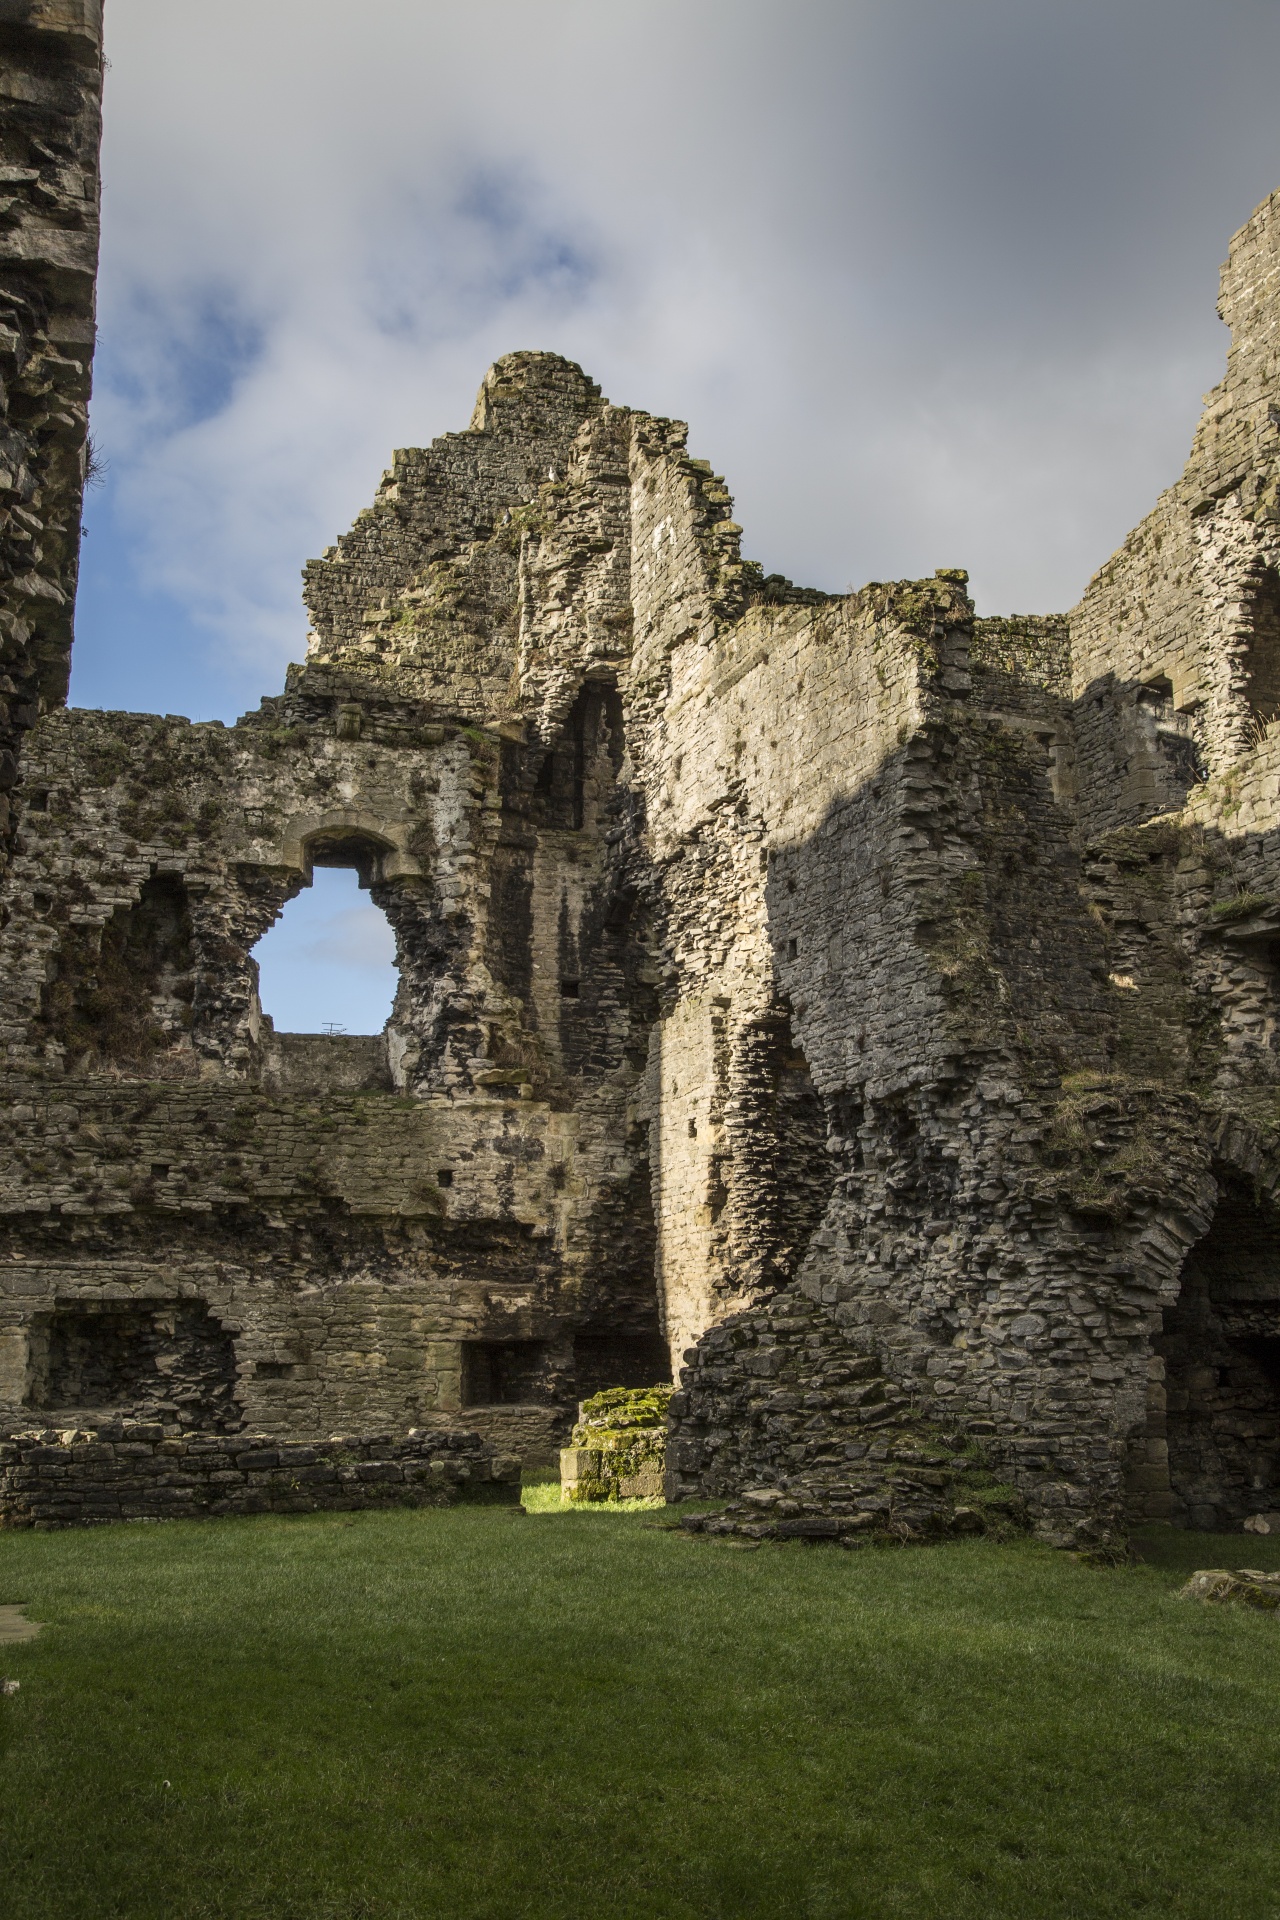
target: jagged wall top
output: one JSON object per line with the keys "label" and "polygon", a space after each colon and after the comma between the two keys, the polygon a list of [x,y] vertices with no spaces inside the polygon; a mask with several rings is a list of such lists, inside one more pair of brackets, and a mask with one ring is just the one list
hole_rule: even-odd
{"label": "jagged wall top", "polygon": [[522,352],[504,356],[485,374],[468,430],[444,435],[428,447],[397,450],[371,507],[361,512],[350,532],[304,569],[304,592],[312,623],[308,660],[399,683],[465,712],[485,703],[483,682],[509,679],[512,665],[519,528],[511,518],[562,470],[575,435],[605,406],[598,387],[573,363],[553,354]]}
{"label": "jagged wall top", "polygon": [[1275,622],[1275,573],[1280,554],[1280,202],[1280,191],[1269,196],[1234,237],[1222,273],[1218,312],[1232,331],[1225,377],[1207,396],[1184,473],[1094,577],[1071,617],[1072,678],[1075,696],[1100,695],[1105,685],[1145,690],[1144,698],[1169,700],[1168,722],[1192,740],[1203,771],[1221,772],[1256,743],[1258,728],[1280,716],[1280,689],[1256,642]]}

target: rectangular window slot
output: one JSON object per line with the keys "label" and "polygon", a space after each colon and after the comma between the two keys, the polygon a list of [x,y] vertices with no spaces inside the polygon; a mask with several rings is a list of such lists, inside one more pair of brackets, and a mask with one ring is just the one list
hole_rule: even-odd
{"label": "rectangular window slot", "polygon": [[514,1341],[469,1341],[462,1344],[461,1402],[464,1407],[510,1404],[543,1404],[548,1397],[544,1383],[546,1342],[518,1340]]}
{"label": "rectangular window slot", "polygon": [[576,979],[562,979],[560,983],[560,996],[567,999],[577,999],[580,995],[580,982]]}

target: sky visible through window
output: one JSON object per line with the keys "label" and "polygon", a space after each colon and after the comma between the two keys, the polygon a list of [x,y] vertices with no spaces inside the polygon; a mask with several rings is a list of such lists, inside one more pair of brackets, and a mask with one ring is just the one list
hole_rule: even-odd
{"label": "sky visible through window", "polygon": [[286,906],[280,918],[253,950],[260,969],[260,1000],[278,1032],[318,1033],[333,1025],[352,1035],[379,1033],[389,1016],[397,984],[394,934],[384,914],[360,888],[353,870],[316,868],[313,884]]}

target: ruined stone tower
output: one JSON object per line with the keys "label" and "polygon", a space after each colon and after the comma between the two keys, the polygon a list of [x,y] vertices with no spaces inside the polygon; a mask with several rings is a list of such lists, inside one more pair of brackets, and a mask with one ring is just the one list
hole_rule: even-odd
{"label": "ruined stone tower", "polygon": [[[976,619],[961,571],[836,597],[798,588],[742,559],[728,491],[676,424],[610,404],[578,367],[547,353],[510,354],[487,373],[468,429],[395,456],[372,507],[304,576],[312,629],[306,662],[237,726],[57,708],[55,686],[22,751],[14,853],[0,903],[0,1427],[56,1427],[127,1410],[174,1432],[247,1428],[285,1440],[444,1422],[546,1458],[585,1392],[674,1376],[672,1491],[741,1494],[805,1516],[841,1514],[897,1430],[981,1440],[1047,1537],[1070,1541],[1150,1515],[1222,1527],[1280,1506],[1280,1253],[1275,1206],[1280,1085],[1280,195],[1233,240],[1221,300],[1233,344],[1184,473],[1067,616]],[[383,1035],[278,1034],[260,1012],[252,947],[319,865],[353,867],[394,926],[401,987]],[[871,1402],[881,1440],[852,1421]]]}

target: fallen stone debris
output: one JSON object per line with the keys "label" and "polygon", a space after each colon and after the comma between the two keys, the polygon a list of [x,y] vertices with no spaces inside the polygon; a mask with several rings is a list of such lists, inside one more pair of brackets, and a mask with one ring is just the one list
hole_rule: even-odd
{"label": "fallen stone debris", "polygon": [[1181,1597],[1214,1603],[1234,1603],[1265,1611],[1280,1610],[1280,1573],[1241,1569],[1237,1570],[1210,1569],[1196,1571],[1181,1591]]}

